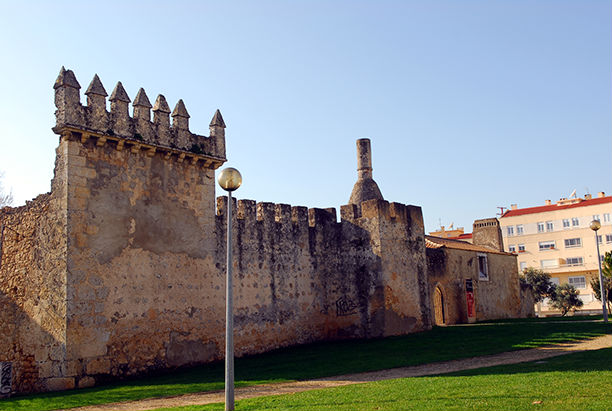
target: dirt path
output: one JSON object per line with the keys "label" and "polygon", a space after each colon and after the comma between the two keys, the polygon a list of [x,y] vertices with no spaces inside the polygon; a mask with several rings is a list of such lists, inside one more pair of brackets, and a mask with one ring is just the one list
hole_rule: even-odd
{"label": "dirt path", "polygon": [[[332,387],[382,380],[432,375],[491,366],[533,361],[583,351],[600,349],[612,346],[612,335],[607,335],[593,339],[576,343],[551,346],[465,359],[378,371],[329,377],[313,380],[262,385],[240,388],[235,389],[235,400],[262,396],[285,394]],[[69,410],[74,411],[144,411],[158,408],[208,404],[224,401],[224,391],[215,391],[177,396],[75,408]]]}

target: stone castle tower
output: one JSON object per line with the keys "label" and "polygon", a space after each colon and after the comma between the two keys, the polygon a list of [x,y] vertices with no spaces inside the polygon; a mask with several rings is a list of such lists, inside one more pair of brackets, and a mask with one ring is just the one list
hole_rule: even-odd
{"label": "stone castle tower", "polygon": [[502,235],[498,218],[487,218],[483,219],[475,220],[473,224],[473,243],[485,246],[498,251],[504,251]]}

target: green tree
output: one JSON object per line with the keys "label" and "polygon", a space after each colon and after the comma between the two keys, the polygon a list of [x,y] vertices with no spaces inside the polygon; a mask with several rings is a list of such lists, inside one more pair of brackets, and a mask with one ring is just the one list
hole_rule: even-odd
{"label": "green tree", "polygon": [[519,278],[522,284],[528,286],[532,291],[536,303],[543,301],[546,298],[551,296],[554,291],[555,285],[550,281],[551,275],[537,268],[529,267],[524,269]]}
{"label": "green tree", "polygon": [[[606,301],[608,312],[610,312],[612,300],[612,252],[607,251],[609,252],[605,252],[604,257],[602,264],[602,273],[604,288],[606,291]],[[600,286],[599,277],[598,275],[590,279],[590,283],[593,290],[596,298],[601,302],[602,300]]]}
{"label": "green tree", "polygon": [[555,286],[549,297],[551,301],[551,306],[560,310],[563,317],[570,311],[575,310],[583,306],[583,302],[579,298],[579,293],[573,285],[567,283],[559,286]]}

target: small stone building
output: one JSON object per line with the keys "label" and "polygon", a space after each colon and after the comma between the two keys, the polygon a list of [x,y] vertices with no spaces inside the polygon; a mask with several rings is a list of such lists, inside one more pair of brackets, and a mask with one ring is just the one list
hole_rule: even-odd
{"label": "small stone building", "polygon": [[474,221],[473,234],[474,244],[463,241],[430,236],[425,236],[428,273],[428,281],[434,325],[464,323],[503,318],[513,318],[530,315],[523,308],[515,254],[503,252],[498,219],[493,218]]}

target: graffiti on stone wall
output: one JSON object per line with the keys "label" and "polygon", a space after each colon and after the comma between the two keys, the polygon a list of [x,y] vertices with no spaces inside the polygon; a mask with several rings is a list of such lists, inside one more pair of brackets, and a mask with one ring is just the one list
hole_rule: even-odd
{"label": "graffiti on stone wall", "polygon": [[345,316],[353,314],[357,312],[356,310],[358,306],[356,303],[349,298],[344,296],[336,300],[336,312],[337,316]]}
{"label": "graffiti on stone wall", "polygon": [[0,395],[6,395],[11,393],[12,369],[12,362],[0,362]]}
{"label": "graffiti on stone wall", "polygon": [[[346,296],[342,296],[335,301],[336,312],[336,316],[338,317],[351,315],[357,313],[358,305],[350,298]],[[330,308],[334,307],[328,304],[324,304],[320,312],[321,314],[328,315],[330,314]]]}

